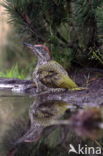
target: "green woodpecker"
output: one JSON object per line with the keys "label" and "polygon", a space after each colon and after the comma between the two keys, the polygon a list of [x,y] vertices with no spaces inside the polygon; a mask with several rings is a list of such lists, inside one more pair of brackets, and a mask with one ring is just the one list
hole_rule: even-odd
{"label": "green woodpecker", "polygon": [[52,124],[52,120],[54,123],[54,120],[59,119],[64,113],[67,109],[71,109],[72,110],[76,108],[75,106],[71,105],[64,101],[58,100],[49,100],[44,102],[40,102],[40,104],[36,99],[35,102],[33,105],[32,104],[29,111],[29,115],[31,123],[31,125],[34,121],[40,124],[41,125],[43,125],[48,126],[51,122]]}
{"label": "green woodpecker", "polygon": [[33,79],[36,84],[38,92],[40,92],[41,86],[45,86],[46,90],[48,90],[50,89],[55,91],[54,87],[55,88],[60,88],[58,89],[63,88],[60,90],[66,89],[77,90],[81,90],[73,80],[69,77],[67,72],[66,71],[60,64],[55,61],[51,59],[50,53],[48,47],[47,47],[44,45],[33,45],[25,43],[26,46],[30,48],[37,57],[38,60],[37,65],[33,74]]}
{"label": "green woodpecker", "polygon": [[70,105],[64,101],[54,100],[49,100],[42,103],[41,101],[39,104],[37,99],[33,104],[29,112],[30,117],[31,125],[29,129],[21,138],[17,140],[16,145],[23,142],[33,142],[33,141],[35,142],[39,140],[42,135],[42,133],[44,129],[45,128],[49,126],[55,125],[59,124],[59,121],[61,121],[61,117],[66,113],[64,112],[68,109],[70,109],[74,106]]}

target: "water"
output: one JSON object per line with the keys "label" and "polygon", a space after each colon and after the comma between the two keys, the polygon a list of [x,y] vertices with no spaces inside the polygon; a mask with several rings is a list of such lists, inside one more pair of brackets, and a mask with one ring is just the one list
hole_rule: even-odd
{"label": "water", "polygon": [[[1,90],[0,93],[0,156],[5,156],[5,152],[6,152],[4,148],[6,143],[4,145],[3,142],[5,138],[5,134],[6,136],[8,132],[10,136],[11,134],[11,138],[13,138],[12,134],[12,130],[10,134],[10,129],[12,129],[12,125],[13,125],[18,121],[22,119],[24,115],[26,115],[28,119],[28,112],[29,106],[32,102],[33,100],[29,96],[25,95],[26,96],[22,95],[17,94],[19,95],[14,94],[13,96],[12,92],[4,90]],[[7,140],[9,139],[8,137]],[[8,141],[7,142],[8,144]]]}
{"label": "water", "polygon": [[[1,90],[0,93],[0,156],[6,156],[9,150],[11,150],[15,142],[18,142],[17,150],[15,155],[18,156],[57,156],[57,155],[64,156],[81,154],[94,155],[102,155],[102,144],[103,146],[102,137],[102,130],[91,124],[93,123],[99,124],[98,123],[101,117],[100,115],[101,109],[97,108],[91,108],[84,110],[75,106],[71,105],[67,101],[63,101],[63,99],[59,94],[51,97],[46,95],[39,96],[33,97],[26,94],[15,94],[7,90]],[[89,147],[94,147],[91,151]],[[88,123],[87,120],[92,120],[92,121]],[[70,154],[69,151],[71,148],[72,152]],[[94,118],[91,117],[94,116]]]}

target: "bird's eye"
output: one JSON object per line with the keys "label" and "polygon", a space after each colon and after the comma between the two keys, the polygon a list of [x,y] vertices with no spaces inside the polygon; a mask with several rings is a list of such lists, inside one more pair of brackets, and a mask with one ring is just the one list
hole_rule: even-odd
{"label": "bird's eye", "polygon": [[43,51],[42,47],[38,47],[39,52],[42,52]]}

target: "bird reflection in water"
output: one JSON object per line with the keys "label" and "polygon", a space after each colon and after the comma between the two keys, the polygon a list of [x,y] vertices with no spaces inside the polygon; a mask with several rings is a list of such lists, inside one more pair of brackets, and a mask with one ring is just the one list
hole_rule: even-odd
{"label": "bird reflection in water", "polygon": [[[59,126],[59,127],[61,135],[60,143],[58,140],[58,144],[63,143],[67,139],[68,139],[69,130],[76,132],[76,134],[80,136],[89,138],[93,140],[97,138],[99,135],[97,134],[100,134],[100,130],[99,126],[102,121],[101,109],[97,108],[86,108],[81,110],[80,107],[78,110],[76,106],[68,104],[67,102],[59,100],[50,100],[45,97],[45,99],[42,99],[42,96],[37,96],[34,102],[31,106],[29,110],[30,126],[30,127],[24,135],[15,142],[14,147],[11,151],[10,150],[9,156],[13,156],[15,153],[15,149],[17,149],[17,146],[25,142],[33,142],[37,143],[41,138],[42,136],[46,137],[50,135],[53,130]],[[71,110],[66,114],[68,115],[65,120],[65,115],[67,111],[67,110]],[[74,111],[75,113],[72,112]]]}
{"label": "bird reflection in water", "polygon": [[[35,142],[39,141],[39,140],[44,132],[44,130],[50,126],[51,126],[49,133],[52,131],[52,126],[58,125],[60,120],[62,119],[63,115],[64,115],[66,110],[70,109],[72,106],[72,105],[71,105],[64,101],[58,100],[43,100],[42,102],[42,97],[38,96],[37,96],[35,100],[31,106],[29,110],[30,123],[30,127],[24,135],[17,140],[14,144],[14,148],[10,151],[8,155],[11,156],[15,154],[15,150],[19,144],[23,143],[24,142]],[[73,110],[75,107],[73,106]],[[48,135],[48,131],[47,134],[45,135]]]}
{"label": "bird reflection in water", "polygon": [[26,142],[30,142],[34,141],[34,142],[38,140],[40,137],[43,131],[43,129],[49,126],[58,124],[59,123],[59,119],[62,118],[62,117],[67,109],[70,109],[72,106],[64,101],[54,100],[50,100],[42,102],[41,102],[40,98],[36,98],[35,102],[31,105],[29,112],[30,119],[31,125],[30,129],[27,132],[24,136],[17,141],[17,143]]}

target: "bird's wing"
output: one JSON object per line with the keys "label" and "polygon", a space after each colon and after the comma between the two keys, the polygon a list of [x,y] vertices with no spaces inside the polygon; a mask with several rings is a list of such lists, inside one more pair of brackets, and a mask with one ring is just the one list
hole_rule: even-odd
{"label": "bird's wing", "polygon": [[39,67],[38,72],[40,81],[45,85],[52,88],[76,88],[77,86],[74,81],[70,78],[65,70],[60,64],[55,61],[49,61],[48,63],[43,65]]}

